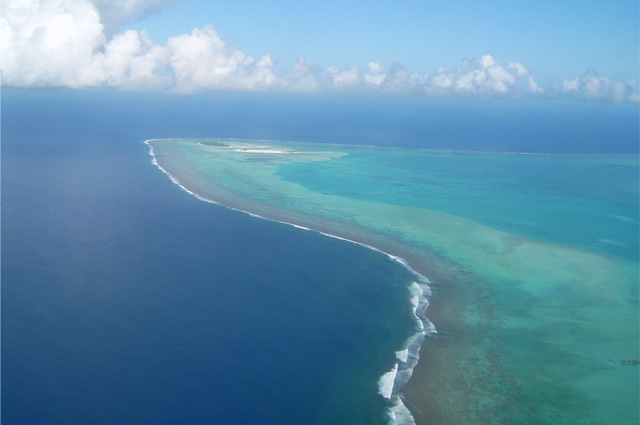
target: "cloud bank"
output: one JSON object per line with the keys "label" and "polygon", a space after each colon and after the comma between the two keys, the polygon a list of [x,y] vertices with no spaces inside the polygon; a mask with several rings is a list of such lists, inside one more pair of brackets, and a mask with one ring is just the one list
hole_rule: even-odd
{"label": "cloud bank", "polygon": [[2,85],[12,87],[59,87],[82,88],[110,86],[130,90],[161,90],[180,93],[190,93],[206,90],[379,93],[396,95],[413,94],[427,96],[473,96],[480,95],[506,97],[569,95],[576,98],[621,102],[639,102],[638,87],[635,82],[624,83],[597,76],[596,70],[588,70],[584,75],[563,81],[560,87],[545,89],[540,87],[524,65],[517,63],[499,64],[488,54],[476,59],[464,59],[457,69],[439,69],[433,74],[410,73],[397,62],[386,68],[382,63],[370,62],[365,70],[353,65],[325,68],[310,64],[301,56],[289,72],[277,73],[274,59],[267,54],[258,58],[248,56],[220,37],[212,25],[194,29],[189,33],[169,38],[165,44],[154,44],[144,31],[119,31],[123,23],[143,17],[171,4],[175,0],[3,0],[0,22]]}

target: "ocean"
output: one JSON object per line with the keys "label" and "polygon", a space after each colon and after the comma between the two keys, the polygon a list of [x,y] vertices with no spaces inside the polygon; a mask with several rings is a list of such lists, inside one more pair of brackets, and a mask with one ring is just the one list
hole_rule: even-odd
{"label": "ocean", "polygon": [[[488,266],[476,251],[465,251],[463,240],[432,239],[430,262],[418,266],[434,291],[426,317],[437,316],[437,334],[426,337],[421,360],[406,390],[406,403],[419,423],[491,423],[495,418],[515,423],[629,423],[637,417],[637,345],[630,305],[637,304],[637,105],[579,104],[578,109],[523,102],[510,113],[510,102],[218,93],[188,97],[98,91],[92,92],[2,90],[2,418],[6,423],[381,424],[391,420],[384,378],[398,364],[404,348],[419,327],[413,314],[416,274],[384,254],[362,246],[204,202],[182,190],[153,165],[145,140],[156,138],[212,138],[270,145],[292,140],[326,151],[348,153],[321,161],[277,164],[279,182],[295,182],[306,191],[340,197],[352,203],[386,204],[392,217],[412,207],[460,217],[531,248],[530,254],[549,244],[576,255],[603,273],[623,277],[603,296],[601,285],[582,290],[566,285],[534,285],[528,280],[509,287],[516,279]],[[627,339],[594,361],[593,353],[613,337],[612,328]],[[619,399],[613,416],[607,397],[598,400],[582,388],[604,388]],[[610,306],[623,306],[622,325],[616,323],[620,310],[587,321]],[[562,385],[548,386],[563,368],[570,371]],[[402,168],[381,160],[392,155],[404,160]],[[574,322],[556,312],[568,305]],[[617,387],[606,379],[612,373],[625,383]],[[356,226],[378,227],[378,216]],[[320,217],[331,231],[336,216]],[[593,334],[573,335],[598,322]],[[516,155],[503,152],[551,153],[564,155]],[[341,171],[340,184],[331,186],[331,178]],[[595,364],[601,374],[583,373]],[[348,234],[349,222],[337,225]],[[365,182],[375,178],[375,192]],[[552,296],[558,304],[539,302]],[[612,193],[610,182],[621,182]],[[542,346],[531,351],[531,340]],[[528,368],[512,369],[526,361]]]}

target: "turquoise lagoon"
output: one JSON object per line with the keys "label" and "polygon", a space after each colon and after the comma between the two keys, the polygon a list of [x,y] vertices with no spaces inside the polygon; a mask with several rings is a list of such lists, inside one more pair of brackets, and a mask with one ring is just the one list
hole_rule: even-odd
{"label": "turquoise lagoon", "polygon": [[[429,308],[415,328],[426,336],[415,371],[410,344],[398,348],[398,360],[380,380],[380,395],[387,398],[398,422],[425,424],[633,424],[639,423],[638,333],[638,157],[634,155],[558,155],[460,152],[233,139],[158,139],[147,141],[156,164],[184,189],[202,199],[271,219],[318,231],[380,249],[425,278],[409,289],[416,307],[421,294],[429,296]],[[414,418],[401,419],[406,406]]]}

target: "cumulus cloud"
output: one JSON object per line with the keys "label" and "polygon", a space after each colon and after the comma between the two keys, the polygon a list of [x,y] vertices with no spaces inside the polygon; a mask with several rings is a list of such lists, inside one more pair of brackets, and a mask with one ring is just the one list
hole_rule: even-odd
{"label": "cumulus cloud", "polygon": [[[144,32],[130,31],[107,38],[98,8],[92,2],[83,0],[5,0],[0,25],[3,85],[18,87],[66,87],[79,88],[101,86],[114,86],[131,89],[162,89],[180,92],[192,92],[200,90],[227,89],[261,90],[275,85],[274,61],[267,55],[255,60],[222,40],[211,25],[171,38],[163,46],[152,43]],[[167,1],[122,1],[114,3],[126,5],[125,9],[136,15]]]}
{"label": "cumulus cloud", "polygon": [[375,86],[380,86],[385,79],[386,75],[385,75],[383,66],[381,63],[373,62],[368,63],[368,69],[363,76],[363,80],[368,84]]}
{"label": "cumulus cloud", "polygon": [[518,81],[529,72],[521,63],[509,63],[506,67],[497,63],[491,55],[484,55],[478,60],[463,59],[461,68],[451,70],[439,69],[436,75],[426,82],[424,89],[427,94],[434,95],[467,94],[484,94],[504,96],[518,92]]}
{"label": "cumulus cloud", "polygon": [[105,43],[104,29],[97,10],[91,3],[74,1],[4,0],[3,5],[3,12],[0,18],[0,36],[2,40],[2,50],[3,84],[18,86],[60,86],[81,87],[88,83],[80,70],[89,66],[94,53]]}
{"label": "cumulus cloud", "polygon": [[286,90],[286,89],[297,92],[310,93],[318,92],[322,90],[322,85],[321,81],[323,72],[320,66],[307,63],[305,58],[300,56],[293,67],[277,84],[281,89]]}
{"label": "cumulus cloud", "polygon": [[532,93],[539,94],[543,93],[544,91],[543,89],[539,87],[535,80],[532,76],[529,76],[527,82],[528,80],[528,91]]}
{"label": "cumulus cloud", "polygon": [[352,88],[360,86],[362,80],[361,75],[356,65],[349,65],[341,69],[338,69],[334,67],[329,67],[327,70],[327,74],[331,81],[333,86],[339,89],[343,89]]}
{"label": "cumulus cloud", "polygon": [[583,99],[591,99],[618,102],[627,101],[637,103],[639,98],[637,85],[633,82],[626,84],[619,81],[612,81],[605,77],[600,77],[595,69],[589,69],[581,76],[568,80],[564,80],[562,84],[562,92]]}
{"label": "cumulus cloud", "polygon": [[[356,65],[348,65],[340,69],[333,67],[326,69],[324,78],[315,71],[315,80],[327,90],[337,90],[353,92],[368,92],[373,91],[386,94],[414,94],[432,96],[465,95],[473,95],[516,96],[520,91],[519,86],[527,86],[526,82],[519,84],[523,77],[529,73],[521,63],[510,63],[506,66],[496,63],[491,55],[485,55],[479,59],[463,60],[460,68],[451,70],[440,69],[432,76],[426,74],[410,73],[398,63],[394,63],[387,70],[381,62],[370,62],[364,71],[360,71]],[[537,93],[541,91],[531,77],[528,81],[529,91]]]}
{"label": "cumulus cloud", "polygon": [[135,31],[128,31],[123,34],[115,36],[109,43],[105,45],[104,50],[94,55],[88,68],[84,73],[89,75],[82,80],[87,82],[86,86],[103,85],[134,89],[161,89],[172,84],[172,79],[165,73],[157,71],[167,66],[167,53],[164,47],[155,45],[149,40],[146,34]]}
{"label": "cumulus cloud", "polygon": [[[418,88],[423,86],[427,80],[427,74],[410,74],[399,62],[394,62],[388,71],[384,71],[381,65],[376,70],[376,77],[379,82],[372,88],[384,94],[395,94],[393,95],[404,94],[419,93]],[[371,65],[369,69],[371,72]]]}
{"label": "cumulus cloud", "polygon": [[387,67],[381,62],[370,62],[362,71],[355,64],[325,68],[309,63],[301,56],[289,72],[277,73],[275,61],[268,53],[256,59],[247,55],[222,38],[211,24],[171,38],[164,44],[154,44],[143,30],[120,32],[122,23],[143,17],[171,4],[177,0],[4,0],[0,24],[0,31],[3,85],[15,87],[64,87],[79,88],[109,86],[133,90],[160,90],[183,93],[190,93],[205,90],[238,90],[261,91],[381,93],[395,95],[411,94],[424,96],[479,95],[505,97],[537,96],[551,94],[563,94],[586,99],[639,102],[639,97],[636,83],[625,84],[602,77],[592,70],[579,77],[563,81],[562,87],[549,91],[541,89],[525,65],[515,62],[500,64],[489,54],[473,59],[464,59],[456,69],[439,68],[434,74],[411,73],[397,62]]}
{"label": "cumulus cloud", "polygon": [[213,26],[209,25],[202,29],[193,29],[190,34],[181,35],[169,39],[165,48],[170,68],[174,76],[175,90],[183,92],[192,92],[202,90],[229,89],[260,90],[266,89],[274,84],[276,80],[273,70],[274,62],[267,54],[256,61],[239,50],[229,50],[228,46],[219,36]]}

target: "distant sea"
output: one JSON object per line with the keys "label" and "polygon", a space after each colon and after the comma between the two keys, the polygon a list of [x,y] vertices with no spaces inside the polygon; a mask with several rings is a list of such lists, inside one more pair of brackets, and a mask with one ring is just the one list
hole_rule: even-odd
{"label": "distant sea", "polygon": [[[380,377],[389,370],[407,336],[413,332],[411,286],[416,276],[380,252],[201,201],[177,187],[152,164],[144,140],[155,138],[236,138],[411,149],[568,154],[613,154],[638,160],[638,106],[556,101],[451,100],[437,99],[216,93],[188,96],[90,91],[26,91],[5,89],[2,93],[2,420],[8,424],[119,424],[123,423],[176,424],[387,424],[388,403],[380,393]],[[623,228],[637,223],[637,203],[611,226],[616,238],[593,238],[532,227],[530,217],[513,204],[514,223],[525,236],[600,252],[629,262],[637,258],[637,238]],[[456,314],[436,301],[449,299],[445,285],[437,290],[430,306],[444,318],[438,341],[457,331],[446,322]],[[636,358],[615,358],[604,361],[637,375]],[[476,209],[470,218],[497,228],[490,215]],[[376,200],[354,186],[342,188],[362,201]],[[303,183],[314,190],[327,192],[324,179],[310,179]],[[624,172],[613,162],[610,172],[589,180],[591,184]],[[302,171],[292,166],[281,171],[284,180]],[[437,210],[454,213],[460,204],[439,205]],[[629,288],[629,299],[637,301],[637,286]],[[570,196],[557,187],[549,189],[557,196]],[[537,217],[553,226],[554,216]],[[581,400],[566,400],[578,411]],[[358,178],[345,181],[358,186]],[[567,178],[580,176],[568,170]],[[459,373],[451,382],[465,378]]]}

